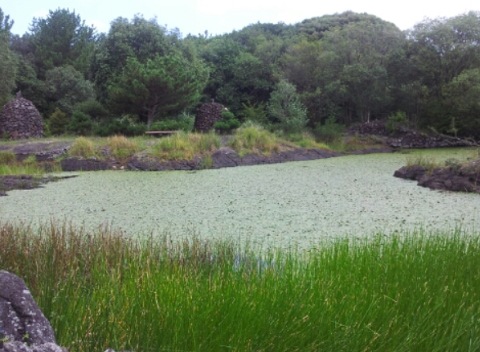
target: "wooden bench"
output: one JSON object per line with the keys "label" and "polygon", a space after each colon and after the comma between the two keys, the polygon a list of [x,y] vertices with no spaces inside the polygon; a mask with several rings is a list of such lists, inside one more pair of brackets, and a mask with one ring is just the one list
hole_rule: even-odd
{"label": "wooden bench", "polygon": [[147,131],[144,133],[151,136],[160,137],[167,136],[179,133],[181,131]]}

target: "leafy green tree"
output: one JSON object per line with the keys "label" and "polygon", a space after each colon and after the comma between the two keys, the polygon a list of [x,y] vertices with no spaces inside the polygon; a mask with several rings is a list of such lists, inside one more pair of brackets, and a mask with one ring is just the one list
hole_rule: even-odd
{"label": "leafy green tree", "polygon": [[0,7],[0,106],[1,106],[8,101],[15,86],[15,82],[17,63],[16,56],[8,47],[10,36],[10,30],[13,26],[13,22],[8,15],[6,17]]}
{"label": "leafy green tree", "polygon": [[92,83],[84,79],[82,74],[69,65],[55,68],[46,72],[46,79],[45,84],[46,96],[54,106],[69,114],[73,112],[74,105],[94,98],[94,89]]}
{"label": "leafy green tree", "polygon": [[156,56],[161,56],[173,53],[179,51],[179,40],[177,32],[170,32],[165,28],[159,25],[155,19],[149,20],[144,19],[141,15],[135,15],[132,20],[120,17],[114,20],[107,35],[103,35],[98,38],[98,44],[93,55],[90,73],[95,84],[97,95],[101,103],[107,102],[108,87],[111,83],[111,80],[121,74],[129,58],[135,58],[140,64],[146,64],[147,60],[154,60]]}
{"label": "leafy green tree", "polygon": [[294,85],[293,85],[283,78],[276,86],[274,91],[271,94],[271,96],[267,106],[267,111],[269,115],[274,121],[278,122],[283,131],[287,133],[293,133],[300,132],[306,125],[308,121],[306,110],[300,101]]}
{"label": "leafy green tree", "polygon": [[127,58],[127,64],[122,72],[109,87],[110,98],[118,111],[144,113],[147,118],[147,124],[149,127],[156,116],[163,117],[167,112],[179,111],[188,107],[197,102],[208,78],[208,71],[201,61],[191,62],[179,55],[169,55],[161,56],[157,55],[153,60],[148,59],[144,64],[133,57]]}
{"label": "leafy green tree", "polygon": [[38,69],[38,77],[43,80],[46,75],[46,71],[65,65],[70,65],[80,72],[86,77],[88,70],[96,39],[95,29],[86,25],[77,14],[66,9],[59,9],[53,11],[49,10],[49,15],[45,18],[34,18],[30,28],[31,34],[29,37],[35,59],[35,63]]}

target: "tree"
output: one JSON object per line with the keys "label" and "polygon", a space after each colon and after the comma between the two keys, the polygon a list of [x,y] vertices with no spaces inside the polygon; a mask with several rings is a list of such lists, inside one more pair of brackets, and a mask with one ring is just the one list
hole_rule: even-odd
{"label": "tree", "polygon": [[45,88],[46,92],[46,97],[53,103],[54,107],[58,107],[65,112],[71,114],[75,105],[75,104],[89,100],[94,98],[94,91],[92,83],[84,79],[82,74],[74,69],[72,66],[67,65],[67,66],[55,68],[46,72]]}
{"label": "tree", "polygon": [[96,39],[95,29],[86,25],[77,14],[66,9],[58,9],[54,11],[49,10],[49,15],[45,18],[34,18],[30,30],[31,32],[30,39],[35,59],[35,63],[38,69],[38,77],[43,80],[47,71],[59,66],[70,65],[83,74],[85,79],[88,72],[91,57],[94,47]]}
{"label": "tree", "polygon": [[13,52],[9,49],[10,31],[13,25],[13,22],[8,15],[6,17],[0,7],[0,106],[7,102],[15,86],[15,82],[17,62],[16,57]]}
{"label": "tree", "polygon": [[279,123],[284,132],[294,132],[292,133],[300,132],[306,125],[308,121],[306,114],[306,110],[299,100],[295,86],[290,83],[287,80],[283,79],[276,85],[275,89],[272,93],[267,107],[267,111],[270,116]]}
{"label": "tree", "polygon": [[120,17],[114,20],[107,35],[103,35],[98,38],[98,44],[93,55],[90,73],[95,85],[98,98],[104,104],[107,100],[108,87],[111,83],[111,80],[121,74],[129,58],[135,58],[139,63],[144,64],[149,60],[153,60],[158,55],[162,56],[178,51],[179,43],[178,32],[170,32],[165,28],[159,25],[155,19],[147,20],[140,15],[135,15],[132,20]]}
{"label": "tree", "polygon": [[191,62],[179,55],[156,55],[153,60],[148,59],[144,64],[134,57],[127,58],[127,63],[121,74],[117,76],[108,89],[110,98],[115,105],[117,110],[125,112],[134,109],[138,113],[146,114],[148,127],[150,126],[155,117],[164,115],[169,112],[182,110],[197,102],[208,78],[208,71],[201,61]]}

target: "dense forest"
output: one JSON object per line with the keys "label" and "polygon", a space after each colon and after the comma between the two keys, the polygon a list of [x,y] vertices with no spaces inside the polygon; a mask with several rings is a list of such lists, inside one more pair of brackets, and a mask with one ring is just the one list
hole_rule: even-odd
{"label": "dense forest", "polygon": [[418,128],[433,128],[439,132],[453,135],[480,137],[480,12],[471,12],[451,18],[426,19],[409,30],[401,31],[393,24],[369,14],[348,12],[307,19],[294,25],[262,23],[252,24],[238,31],[218,36],[204,34],[183,36],[178,29],[170,30],[137,14],[132,19],[118,18],[113,21],[108,33],[98,33],[93,27],[87,26],[78,14],[65,9],[51,10],[46,18],[34,18],[28,32],[21,36],[10,33],[15,21],[0,10],[0,103],[4,104],[19,90],[38,107],[51,135],[69,133],[107,135],[116,133],[139,134],[147,128],[181,128],[188,125],[198,106],[213,99],[226,106],[238,121],[252,120],[263,125],[292,132],[306,128],[317,129],[327,125],[346,125],[378,119],[391,118],[404,121]]}

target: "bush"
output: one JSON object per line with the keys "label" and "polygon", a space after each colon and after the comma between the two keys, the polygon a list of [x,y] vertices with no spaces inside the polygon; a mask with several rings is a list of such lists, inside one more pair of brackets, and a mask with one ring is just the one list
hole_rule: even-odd
{"label": "bush", "polygon": [[135,118],[129,115],[125,115],[120,118],[116,118],[102,123],[94,128],[94,134],[105,137],[108,136],[119,135],[130,136],[143,135],[147,129],[146,125],[142,123],[136,123]]}
{"label": "bush", "polygon": [[335,117],[331,116],[326,120],[324,125],[318,124],[315,129],[315,133],[319,140],[327,142],[332,142],[340,138],[344,132],[345,126],[337,123]]}
{"label": "bush", "polygon": [[95,148],[93,142],[83,137],[80,137],[76,139],[72,145],[69,150],[69,154],[70,156],[74,156],[86,158],[94,157],[95,155]]}
{"label": "bush", "polygon": [[308,122],[306,109],[300,101],[294,85],[285,80],[281,80],[276,86],[275,90],[271,94],[270,100],[267,107],[268,114],[279,123],[279,127],[286,133],[296,133],[302,131]]}
{"label": "bush", "polygon": [[80,135],[90,135],[93,127],[93,123],[90,115],[88,115],[80,111],[74,111],[70,120],[70,122],[66,127],[67,131]]}
{"label": "bush", "polygon": [[399,111],[389,116],[386,125],[386,129],[391,133],[398,131],[400,127],[409,125],[408,124],[408,120],[406,116],[406,113],[402,111]]}
{"label": "bush", "polygon": [[242,116],[244,121],[250,121],[265,127],[269,125],[269,121],[265,109],[265,103],[254,103],[253,105],[249,103],[248,104],[242,103],[243,109],[240,113],[240,116]]}
{"label": "bush", "polygon": [[53,135],[58,135],[63,134],[66,132],[66,128],[70,121],[68,115],[59,109],[57,108],[51,116],[50,115],[49,122],[48,126],[49,124],[50,133]]}
{"label": "bush", "polygon": [[237,128],[241,125],[240,121],[235,118],[234,114],[228,111],[224,111],[222,114],[222,119],[214,124],[214,128],[219,131],[225,133],[231,132],[232,130]]}
{"label": "bush", "polygon": [[92,119],[96,119],[104,117],[108,115],[108,111],[97,101],[92,99],[93,100],[89,100],[76,104],[74,109],[75,111],[79,111],[90,116]]}
{"label": "bush", "polygon": [[161,121],[158,121],[154,123],[150,126],[149,131],[174,131],[181,130],[188,131],[189,127],[189,125],[188,121],[184,122],[185,121],[171,120],[165,120]]}

